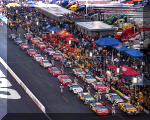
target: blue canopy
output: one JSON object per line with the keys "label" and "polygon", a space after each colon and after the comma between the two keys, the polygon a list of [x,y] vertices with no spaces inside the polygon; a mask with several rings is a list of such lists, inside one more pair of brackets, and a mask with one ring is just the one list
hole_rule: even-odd
{"label": "blue canopy", "polygon": [[143,76],[144,75],[139,75],[138,77],[137,75],[138,85],[141,86],[146,85],[150,85],[150,81]]}
{"label": "blue canopy", "polygon": [[119,43],[119,41],[117,39],[109,37],[106,37],[102,38],[98,39],[100,40],[95,41],[95,43],[101,46],[112,46],[120,44]]}
{"label": "blue canopy", "polygon": [[129,49],[122,44],[124,43],[119,42],[119,44],[114,46],[111,46],[114,48],[119,51],[125,51]]}
{"label": "blue canopy", "polygon": [[51,27],[47,29],[49,30],[47,31],[51,32],[53,31],[56,32],[60,32],[60,30],[55,27]]}
{"label": "blue canopy", "polygon": [[137,57],[135,58],[142,57],[144,56],[144,54],[137,50],[133,48],[130,49],[126,50],[128,51],[124,51],[124,52],[132,57]]}

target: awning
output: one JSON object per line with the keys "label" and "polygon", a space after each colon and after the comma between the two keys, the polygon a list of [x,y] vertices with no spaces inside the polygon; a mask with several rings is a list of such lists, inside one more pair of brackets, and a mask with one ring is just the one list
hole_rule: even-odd
{"label": "awning", "polygon": [[126,65],[124,65],[120,67],[122,75],[131,76],[136,76],[141,74],[140,71],[136,71],[130,67]]}
{"label": "awning", "polygon": [[119,44],[114,46],[111,46],[114,48],[119,51],[125,51],[129,49],[122,44],[124,43],[119,42]]}
{"label": "awning", "polygon": [[133,48],[130,48],[132,49],[127,49],[129,50],[125,51],[124,52],[132,57],[138,58],[139,57],[143,57],[144,55],[144,54],[137,50]]}
{"label": "awning", "polygon": [[95,41],[95,43],[101,46],[112,46],[120,44],[119,43],[119,41],[117,39],[109,37],[106,37],[102,38],[98,39],[100,40]]}

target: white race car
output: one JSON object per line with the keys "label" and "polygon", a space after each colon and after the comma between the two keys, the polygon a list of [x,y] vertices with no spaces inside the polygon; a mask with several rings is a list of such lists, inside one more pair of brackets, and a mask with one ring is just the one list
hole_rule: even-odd
{"label": "white race car", "polygon": [[118,94],[114,93],[109,93],[105,95],[106,99],[107,99],[112,103],[118,104],[119,103],[124,102],[124,101]]}
{"label": "white race car", "polygon": [[72,83],[68,84],[69,89],[71,92],[72,90],[74,94],[76,94],[82,92],[83,92],[83,88],[81,87],[76,83]]}

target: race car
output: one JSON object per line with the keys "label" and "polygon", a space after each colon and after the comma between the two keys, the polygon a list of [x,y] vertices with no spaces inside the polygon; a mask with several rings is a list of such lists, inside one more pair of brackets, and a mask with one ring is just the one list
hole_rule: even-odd
{"label": "race car", "polygon": [[36,42],[36,46],[42,50],[44,50],[46,48],[46,44],[45,46],[44,42],[38,42],[37,44]]}
{"label": "race car", "polygon": [[33,37],[33,33],[28,33],[24,34],[25,39],[29,40]]}
{"label": "race car", "polygon": [[33,59],[38,62],[42,61],[44,58],[40,55],[42,54],[35,54],[34,56],[33,54]]}
{"label": "race car", "polygon": [[44,49],[44,52],[48,54],[48,55],[52,55],[56,52],[51,48],[48,48]]}
{"label": "race car", "polygon": [[32,56],[36,54],[36,53],[35,49],[28,49],[27,52],[28,55]]}
{"label": "race car", "polygon": [[89,84],[94,83],[92,82],[96,82],[96,79],[91,75],[84,75],[83,78],[83,80]]}
{"label": "race car", "polygon": [[118,105],[121,110],[129,115],[136,115],[137,113],[137,109],[130,103],[125,103],[121,102],[123,103],[118,103]]}
{"label": "race car", "polygon": [[105,107],[102,103],[96,102],[97,103],[92,103],[90,104],[90,108],[98,115],[108,115],[109,113],[108,107],[107,109],[106,106]]}
{"label": "race car", "polygon": [[12,40],[13,40],[17,38],[18,36],[15,34],[11,34],[7,37]]}
{"label": "race car", "polygon": [[28,44],[24,43],[22,43],[19,45],[21,49],[26,51],[29,47]]}
{"label": "race car", "polygon": [[40,63],[40,65],[45,68],[46,68],[52,67],[52,65],[49,61],[44,59],[45,60],[41,60]]}
{"label": "race car", "polygon": [[95,82],[91,83],[91,84],[95,90],[96,90],[100,92],[105,92],[107,88],[102,82]]}
{"label": "race car", "polygon": [[95,102],[95,99],[87,92],[80,92],[82,93],[78,93],[77,95],[83,102],[84,100],[84,104],[86,104],[90,105],[90,104]]}
{"label": "race car", "polygon": [[63,56],[59,53],[58,52],[53,54],[53,58],[56,60],[60,60],[63,59]]}
{"label": "race car", "polygon": [[49,73],[53,75],[54,76],[56,76],[61,75],[61,71],[56,67],[50,67],[52,68],[48,68]]}
{"label": "race car", "polygon": [[72,90],[74,94],[76,94],[82,92],[83,92],[83,88],[81,87],[76,83],[72,83],[68,84],[69,89],[71,92]]}
{"label": "race car", "polygon": [[67,75],[60,75],[59,74],[58,79],[63,85],[69,85],[67,84],[72,83],[72,81]]}
{"label": "race car", "polygon": [[125,101],[121,98],[120,97],[118,94],[114,93],[109,93],[105,95],[106,99],[107,99],[112,103],[119,104],[117,103],[123,102]]}
{"label": "race car", "polygon": [[76,68],[74,69],[73,70],[74,74],[78,77],[83,77],[86,73],[80,68]]}
{"label": "race car", "polygon": [[24,42],[19,38],[15,38],[17,39],[14,39],[14,42],[18,45]]}
{"label": "race car", "polygon": [[33,37],[35,38],[31,38],[31,42],[36,45],[37,43],[41,41],[41,38],[37,37]]}

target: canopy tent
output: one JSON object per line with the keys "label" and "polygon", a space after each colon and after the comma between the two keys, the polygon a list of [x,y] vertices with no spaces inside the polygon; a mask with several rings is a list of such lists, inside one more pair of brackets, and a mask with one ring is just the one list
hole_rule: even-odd
{"label": "canopy tent", "polygon": [[66,33],[68,31],[64,30],[62,30],[56,34],[60,36]]}
{"label": "canopy tent", "polygon": [[136,71],[134,70],[130,67],[126,65],[124,65],[120,67],[122,75],[132,76],[136,76],[141,74],[140,71]]}
{"label": "canopy tent", "polygon": [[148,85],[150,85],[150,81],[146,79],[143,75],[138,75],[137,77],[136,75],[137,81],[137,85],[141,86],[146,85],[150,86]]}
{"label": "canopy tent", "polygon": [[95,41],[95,43],[101,46],[112,46],[120,44],[119,43],[119,41],[117,39],[109,37],[106,37],[102,38],[98,39],[100,40]]}
{"label": "canopy tent", "polygon": [[47,31],[51,32],[53,31],[56,32],[60,32],[60,30],[55,27],[51,27],[47,29],[49,30]]}
{"label": "canopy tent", "polygon": [[118,45],[112,46],[114,48],[119,51],[125,51],[129,49],[122,44],[124,43],[119,42]]}
{"label": "canopy tent", "polygon": [[133,48],[130,48],[132,49],[127,49],[129,50],[125,51],[124,52],[132,57],[138,58],[139,57],[143,57],[144,55],[144,54],[137,50]]}
{"label": "canopy tent", "polygon": [[22,6],[17,3],[9,3],[5,6],[8,7],[19,7]]}

